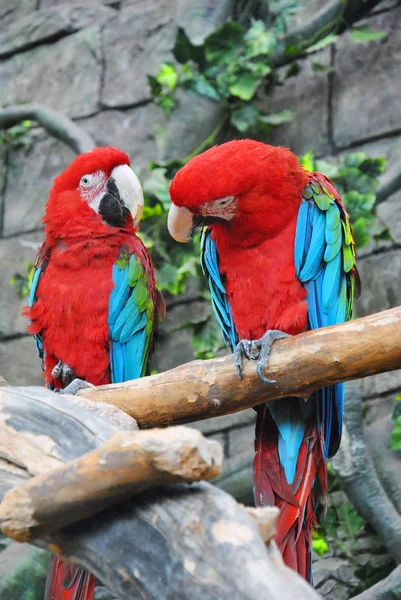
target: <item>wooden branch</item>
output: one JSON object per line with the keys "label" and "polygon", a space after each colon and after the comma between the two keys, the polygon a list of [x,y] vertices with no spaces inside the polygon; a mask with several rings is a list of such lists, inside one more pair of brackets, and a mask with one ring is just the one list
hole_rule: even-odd
{"label": "wooden branch", "polygon": [[354,382],[346,386],[343,433],[341,445],[337,454],[332,460],[333,467],[348,498],[365,520],[373,527],[390,554],[398,564],[401,564],[401,517],[389,499],[379,480],[368,451],[366,449],[364,441],[362,419],[362,400],[359,382]]}
{"label": "wooden branch", "polygon": [[128,382],[82,390],[77,394],[91,400],[113,404],[136,419],[140,428],[186,423],[234,412],[285,396],[306,397],[321,386],[397,369],[401,366],[401,306],[343,324],[311,331],[274,343],[266,375],[277,382],[268,386],[260,381],[255,371],[255,363],[245,361],[244,378],[242,382],[238,379],[231,356],[205,361],[195,361],[160,374]]}
{"label": "wooden branch", "polygon": [[65,115],[54,109],[48,107],[39,103],[14,105],[4,108],[0,108],[0,128],[6,129],[24,120],[33,120],[46,129],[49,134],[65,143],[69,146],[78,154],[92,150],[96,145],[93,139],[86,131]]}
{"label": "wooden branch", "polygon": [[[273,58],[273,64],[277,67],[282,66],[300,58],[308,48],[332,33],[340,34],[369,13],[376,5],[380,4],[383,0],[334,0],[325,4],[312,18],[307,20],[296,30],[287,34],[280,39],[278,41]],[[286,51],[290,47],[292,48],[292,52]]]}
{"label": "wooden branch", "polygon": [[[119,598],[157,600],[168,597],[184,600],[204,598],[253,600],[260,597],[275,600],[282,597],[282,589],[289,600],[318,600],[318,595],[296,573],[285,567],[273,542],[264,545],[272,536],[278,511],[267,507],[248,512],[226,493],[207,483],[177,484],[142,493],[134,499],[103,510],[100,514],[33,540],[34,545],[47,548],[93,573]],[[116,428],[93,412],[69,402],[68,398],[55,394],[44,388],[22,388],[2,387],[0,391],[0,463],[4,456],[16,472],[2,472],[0,464],[0,501],[5,490],[20,482],[22,473],[26,479],[33,473],[43,473],[56,466],[55,475],[69,460],[82,465],[76,457],[92,451],[98,456],[105,442],[113,440]],[[122,435],[151,440],[154,432],[131,432]],[[168,430],[163,430],[163,440],[157,437],[163,449],[169,445]],[[52,497],[57,503],[58,491],[53,487]],[[82,510],[78,501],[75,510]],[[41,480],[50,483],[46,477]]]}
{"label": "wooden branch", "polygon": [[174,427],[167,429],[118,433],[97,449],[45,475],[35,477],[7,493],[0,505],[0,527],[4,534],[20,542],[29,542],[51,531],[91,516],[110,506],[133,496],[147,489],[176,482],[212,479],[221,473],[223,456],[221,445],[215,441],[207,440],[199,431],[185,427]]}

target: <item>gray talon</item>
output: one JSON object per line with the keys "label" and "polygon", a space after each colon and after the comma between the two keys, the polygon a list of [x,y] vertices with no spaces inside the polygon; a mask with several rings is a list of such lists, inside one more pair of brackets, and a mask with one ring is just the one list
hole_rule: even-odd
{"label": "gray talon", "polygon": [[268,330],[259,340],[240,340],[234,350],[234,359],[237,372],[241,380],[243,379],[243,359],[244,355],[248,360],[257,360],[258,364],[256,370],[259,377],[264,383],[271,384],[275,383],[276,381],[265,377],[262,371],[267,367],[272,346],[274,341],[288,337],[290,337],[290,335],[278,330]]}
{"label": "gray talon", "polygon": [[75,395],[79,390],[91,387],[95,387],[91,384],[81,379],[77,378],[75,378],[71,383],[64,388],[55,390],[57,393]]}

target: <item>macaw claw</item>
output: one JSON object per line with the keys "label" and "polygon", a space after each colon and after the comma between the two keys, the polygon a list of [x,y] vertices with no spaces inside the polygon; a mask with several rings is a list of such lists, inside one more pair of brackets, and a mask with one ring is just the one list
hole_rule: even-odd
{"label": "macaw claw", "polygon": [[234,361],[237,372],[241,380],[243,379],[243,358],[245,357],[249,360],[258,360],[258,362],[256,370],[259,377],[264,383],[272,384],[276,381],[266,378],[263,374],[263,370],[267,368],[271,349],[274,341],[288,337],[290,337],[290,335],[279,330],[268,330],[260,339],[252,340],[242,339],[237,345],[234,350]]}
{"label": "macaw claw", "polygon": [[79,390],[94,386],[88,382],[78,378],[75,378],[73,381],[64,388],[63,389],[59,388],[54,389],[53,391],[60,394],[64,394],[75,395]]}

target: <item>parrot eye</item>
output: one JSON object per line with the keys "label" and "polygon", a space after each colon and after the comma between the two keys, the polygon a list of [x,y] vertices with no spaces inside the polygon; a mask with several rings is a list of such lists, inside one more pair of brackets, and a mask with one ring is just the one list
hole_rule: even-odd
{"label": "parrot eye", "polygon": [[227,206],[234,200],[235,196],[228,196],[224,198],[217,201],[216,202],[216,206],[221,207],[225,207]]}
{"label": "parrot eye", "polygon": [[92,176],[90,175],[85,175],[81,178],[80,182],[80,186],[84,187],[88,187],[91,185],[92,181]]}

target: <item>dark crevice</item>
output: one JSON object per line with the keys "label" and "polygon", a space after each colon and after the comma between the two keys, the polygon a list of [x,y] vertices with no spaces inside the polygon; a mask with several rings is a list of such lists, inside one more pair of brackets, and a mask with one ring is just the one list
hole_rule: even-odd
{"label": "dark crevice", "polygon": [[390,252],[391,251],[401,250],[401,245],[395,243],[388,247],[377,248],[373,250],[368,254],[359,257],[359,261],[369,258],[369,257],[378,255]]}
{"label": "dark crevice", "polygon": [[36,227],[31,229],[15,232],[2,236],[2,239],[7,240],[7,239],[11,239],[17,237],[22,237],[25,235],[27,235],[35,233],[39,233],[43,231],[43,227]]}
{"label": "dark crevice", "polygon": [[38,46],[44,46],[51,45],[55,43],[64,38],[76,33],[81,29],[72,29],[70,30],[63,30],[48,36],[39,40],[28,42],[22,46],[14,50],[7,52],[0,53],[0,59],[6,59],[18,54],[25,52],[34,48]]}
{"label": "dark crevice", "polygon": [[396,137],[401,135],[401,127],[400,127],[384,133],[379,133],[379,134],[364,138],[360,138],[357,140],[353,141],[346,145],[342,146],[335,146],[335,150],[334,155],[336,155],[340,153],[359,146],[363,144],[379,141],[390,138]]}
{"label": "dark crevice", "polygon": [[114,106],[109,106],[101,102],[101,109],[102,111],[107,110],[126,110],[134,108],[138,108],[146,106],[152,103],[151,99],[150,98],[148,99],[142,100],[138,102],[125,104],[121,104]]}
{"label": "dark crevice", "polygon": [[0,335],[0,343],[13,341],[19,339],[31,337],[29,333],[23,332],[18,332],[8,335]]}
{"label": "dark crevice", "polygon": [[167,300],[166,302],[166,306],[169,310],[177,306],[190,304],[193,303],[201,301],[207,302],[205,298],[201,295],[197,295],[195,296],[184,298],[174,297],[171,301]]}
{"label": "dark crevice", "polygon": [[400,386],[398,385],[393,386],[395,387],[391,387],[387,390],[380,393],[375,393],[371,395],[363,395],[363,403],[366,403],[365,402],[369,404],[370,402],[380,398],[384,398],[388,396],[393,394],[395,395],[399,393]]}
{"label": "dark crevice", "polygon": [[6,190],[7,184],[8,166],[8,162],[9,154],[7,150],[5,150],[4,157],[4,177],[3,184],[0,191],[0,238],[3,238],[4,228],[5,214],[6,204],[5,206],[6,200]]}
{"label": "dark crevice", "polygon": [[334,68],[335,70],[336,48],[333,44],[330,49],[330,70],[328,74],[328,104],[327,127],[329,144],[331,149],[335,149],[334,138],[333,111],[333,100],[334,88],[335,80],[334,82],[335,73]]}

